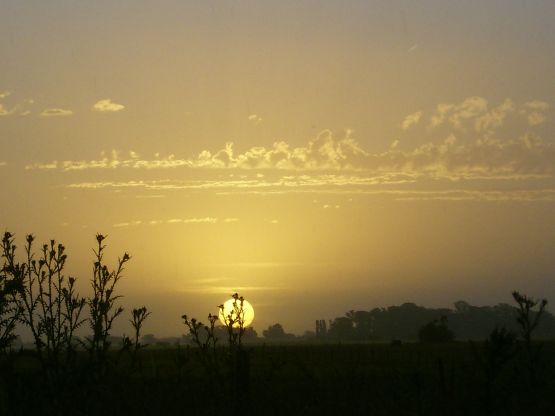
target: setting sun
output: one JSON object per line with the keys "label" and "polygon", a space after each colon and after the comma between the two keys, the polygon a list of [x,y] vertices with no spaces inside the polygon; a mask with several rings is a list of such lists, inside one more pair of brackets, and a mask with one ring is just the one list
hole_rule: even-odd
{"label": "setting sun", "polygon": [[249,326],[253,321],[255,316],[253,307],[248,301],[244,300],[241,309],[241,300],[232,298],[223,303],[223,311],[221,308],[219,315],[220,322],[225,326],[229,321],[229,317],[231,317],[231,320],[238,320],[233,325],[234,329],[239,327],[239,320],[243,319],[243,327]]}

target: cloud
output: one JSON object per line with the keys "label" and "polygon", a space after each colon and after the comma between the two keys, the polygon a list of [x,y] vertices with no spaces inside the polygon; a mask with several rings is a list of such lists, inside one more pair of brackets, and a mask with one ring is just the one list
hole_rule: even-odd
{"label": "cloud", "polygon": [[66,187],[80,189],[142,189],[151,191],[188,190],[219,190],[242,189],[293,189],[327,187],[331,186],[339,187],[381,185],[385,184],[395,185],[415,182],[415,178],[408,175],[375,175],[371,176],[341,175],[299,175],[295,176],[289,175],[279,177],[273,180],[256,179],[244,180],[213,180],[195,181],[173,180],[136,181],[104,182],[82,182],[70,184]]}
{"label": "cloud", "polygon": [[53,161],[49,163],[41,163],[29,164],[25,166],[25,170],[53,170],[58,169],[58,163],[57,161]]}
{"label": "cloud", "polygon": [[527,117],[528,123],[532,126],[543,124],[547,119],[546,115],[535,111],[530,113],[529,113]]}
{"label": "cloud", "polygon": [[403,130],[407,130],[408,129],[412,126],[418,124],[421,119],[423,112],[422,111],[418,111],[409,115],[407,115],[403,121],[401,126]]}
{"label": "cloud", "polygon": [[[34,99],[26,99],[21,102],[17,104],[10,108],[0,102],[0,117],[3,116],[18,115],[25,116],[31,113],[27,108],[34,103]],[[11,92],[5,91],[0,91],[0,99],[4,99],[11,95]]]}
{"label": "cloud", "polygon": [[[529,132],[515,139],[502,139],[486,136],[468,140],[461,140],[453,133],[441,141],[431,141],[408,150],[392,147],[383,152],[371,153],[366,151],[352,138],[335,139],[330,132],[324,132],[305,146],[294,148],[284,142],[276,142],[271,148],[253,147],[242,153],[235,153],[231,143],[213,154],[204,150],[197,158],[179,159],[172,155],[166,158],[142,159],[138,156],[122,158],[118,152],[112,150],[111,157],[104,155],[99,160],[66,161],[27,165],[25,169],[58,169],[64,171],[74,171],[92,169],[161,169],[182,167],[196,169],[221,169],[292,171],[312,173],[337,172],[365,173],[365,180],[377,177],[389,177],[402,175],[457,179],[504,177],[512,176],[516,178],[527,176],[551,175],[555,168],[555,144]],[[260,184],[265,182],[258,179],[234,179],[236,186],[249,186],[254,181]],[[191,184],[190,186],[204,187],[204,184]],[[285,175],[282,180],[288,180]]]}
{"label": "cloud", "polygon": [[525,103],[525,107],[531,109],[531,110],[542,111],[547,111],[550,107],[550,106],[547,102],[539,100],[534,100]]}
{"label": "cloud", "polygon": [[125,107],[124,105],[113,102],[112,100],[108,98],[109,99],[103,99],[96,102],[92,107],[93,111],[104,112],[118,112],[124,109]]}
{"label": "cloud", "polygon": [[485,98],[477,96],[472,97],[469,97],[459,104],[439,104],[434,114],[431,119],[431,127],[438,127],[448,121],[454,128],[462,128],[464,121],[475,118],[487,112],[488,102]]}
{"label": "cloud", "polygon": [[227,223],[234,223],[240,220],[236,218],[228,218],[220,219],[216,217],[193,217],[191,218],[176,218],[165,220],[150,220],[146,221],[142,220],[138,220],[134,221],[117,223],[112,226],[115,227],[127,227],[143,225],[152,225],[150,226],[165,224],[215,224],[220,222]]}
{"label": "cloud", "polygon": [[285,141],[275,142],[271,148],[260,147],[253,147],[243,153],[236,154],[231,143],[227,143],[224,149],[219,150],[213,154],[208,151],[204,151],[191,163],[196,167],[231,168],[256,169],[288,169],[293,170],[300,169],[307,170],[338,169],[347,169],[354,168],[367,154],[351,136],[349,131],[342,139],[336,139],[330,130],[324,130],[313,140],[309,141],[306,146],[293,148]]}
{"label": "cloud", "polygon": [[137,226],[142,224],[144,222],[140,220],[136,220],[136,221],[127,222],[123,222],[119,223],[113,225],[113,227],[119,228],[122,227]]}
{"label": "cloud", "polygon": [[11,114],[11,113],[1,102],[0,104],[0,116],[6,116]]}
{"label": "cloud", "polygon": [[170,223],[179,223],[188,224],[201,223],[205,223],[214,224],[218,222],[218,218],[212,217],[204,217],[200,218],[192,218],[178,219],[174,219],[167,221]]}
{"label": "cloud", "polygon": [[[548,118],[545,113],[550,107],[549,103],[539,100],[529,101],[518,107],[515,104],[512,100],[506,99],[496,107],[490,109],[487,99],[477,96],[467,98],[460,103],[447,103],[439,104],[430,119],[430,127],[433,129],[442,125],[449,125],[458,130],[468,130],[473,126],[475,131],[480,134],[490,136],[497,132],[504,124],[508,116],[513,113],[526,117],[529,126],[536,126],[544,123]],[[407,118],[403,123],[403,127],[411,125],[411,119]]]}
{"label": "cloud", "polygon": [[506,99],[505,101],[495,108],[491,110],[476,118],[474,123],[475,129],[478,132],[486,134],[493,134],[497,128],[501,127],[508,114],[509,114],[515,111],[515,106],[511,99]]}
{"label": "cloud", "polygon": [[50,117],[69,116],[73,114],[74,113],[70,110],[58,108],[50,108],[42,111],[40,114],[41,117]]}
{"label": "cloud", "polygon": [[1,161],[0,162],[0,167],[7,166],[7,162]]}
{"label": "cloud", "polygon": [[[406,142],[402,147],[397,140],[382,152],[369,152],[354,138],[351,129],[339,137],[326,129],[304,145],[295,147],[285,141],[278,141],[269,146],[255,146],[239,152],[231,141],[215,151],[203,150],[196,157],[180,158],[173,154],[162,157],[157,153],[151,158],[142,157],[132,150],[126,155],[113,150],[110,154],[102,153],[99,159],[85,160],[68,160],[57,162],[27,164],[26,169],[55,169],[68,172],[95,169],[134,169],[141,170],[186,168],[200,170],[205,169],[255,171],[256,179],[236,179],[232,181],[211,181],[183,184],[168,183],[148,184],[159,189],[184,189],[183,187],[202,189],[224,187],[240,188],[273,186],[273,180],[263,180],[262,170],[275,171],[306,172],[311,177],[303,182],[295,181],[294,186],[308,186],[311,181],[320,182],[324,173],[334,174],[333,181],[342,180],[348,176],[352,180],[376,183],[421,178],[443,178],[451,180],[490,179],[496,178],[520,180],[524,178],[551,177],[555,169],[555,141],[546,140],[528,131],[528,124],[536,125],[546,121],[546,117],[542,112],[550,106],[542,101],[530,101],[518,107],[510,98],[490,108],[486,99],[477,96],[468,98],[457,104],[446,103],[438,105],[432,117],[432,126],[443,125],[454,128],[449,135],[436,130],[433,138],[426,143],[407,149]],[[501,137],[498,133],[511,114],[525,115],[529,121],[525,125],[518,116],[522,130],[521,134],[513,127],[508,133],[512,135]],[[406,117],[402,126],[408,128],[423,118],[423,112],[419,111]],[[289,181],[284,175],[280,180],[285,184]],[[147,186],[143,182],[133,186]]]}
{"label": "cloud", "polygon": [[550,106],[547,102],[539,100],[535,100],[526,102],[520,111],[521,115],[525,116],[530,126],[537,126],[546,122],[548,118],[545,112],[549,110]]}
{"label": "cloud", "polygon": [[[282,141],[274,143],[271,148],[253,147],[242,153],[235,153],[233,143],[227,143],[224,148],[212,153],[207,150],[202,151],[196,158],[186,159],[179,159],[172,154],[163,158],[156,154],[154,159],[141,159],[135,152],[131,152],[127,158],[122,158],[118,152],[113,150],[110,158],[103,152],[100,159],[90,160],[68,160],[56,163],[59,169],[66,171],[97,169],[131,168],[136,169],[162,169],[182,167],[195,168],[230,169],[326,170],[355,169],[363,165],[363,161],[368,155],[353,138],[348,135],[341,139],[335,139],[332,133],[327,130],[319,134],[317,138],[308,142],[306,146],[293,148],[287,143]],[[29,164],[26,169],[36,169],[40,165],[34,164]]]}
{"label": "cloud", "polygon": [[256,125],[260,124],[262,122],[262,118],[256,114],[252,114],[248,116],[248,120],[252,122]]}

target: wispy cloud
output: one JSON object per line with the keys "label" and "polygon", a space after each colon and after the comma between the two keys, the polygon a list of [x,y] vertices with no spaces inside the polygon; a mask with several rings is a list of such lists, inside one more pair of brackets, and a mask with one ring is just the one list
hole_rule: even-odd
{"label": "wispy cloud", "polygon": [[484,97],[474,96],[466,99],[459,104],[453,104],[443,103],[438,105],[435,112],[431,118],[431,127],[437,127],[447,122],[456,128],[460,128],[465,120],[473,119],[486,112],[488,106],[488,102]]}
{"label": "wispy cloud", "polygon": [[29,164],[25,166],[25,170],[54,170],[58,169],[58,162],[56,161],[51,161],[53,162],[45,163],[41,163]]}
{"label": "wispy cloud", "polygon": [[531,126],[537,126],[542,124],[546,122],[548,118],[546,114],[550,107],[549,103],[539,100],[533,100],[525,103],[523,110],[522,108],[520,113],[527,117],[528,124]]}
{"label": "wispy cloud", "polygon": [[413,113],[406,116],[401,125],[402,129],[407,131],[410,127],[419,123],[422,117],[423,113],[422,111],[418,111],[418,112]]}
{"label": "wispy cloud", "polygon": [[124,105],[117,103],[113,102],[111,99],[107,98],[108,99],[103,99],[96,102],[92,107],[93,111],[104,112],[118,112],[124,109],[125,107]]}
{"label": "wispy cloud", "polygon": [[526,107],[533,110],[540,111],[547,111],[550,107],[549,103],[546,102],[541,100],[534,100],[525,103],[525,107]]}
{"label": "wispy cloud", "polygon": [[226,286],[221,285],[217,286],[213,284],[201,285],[193,285],[188,286],[183,292],[190,293],[213,294],[217,294],[242,293],[246,293],[263,291],[274,291],[279,290],[281,293],[284,289],[280,287],[270,286],[255,286],[251,285],[235,286],[230,285]]}
{"label": "wispy cloud", "polygon": [[5,116],[10,114],[10,112],[1,102],[0,104],[0,116]]}
{"label": "wispy cloud", "polygon": [[491,135],[498,129],[503,126],[506,119],[511,113],[520,114],[526,117],[529,125],[534,126],[544,123],[547,119],[545,112],[549,110],[550,106],[547,102],[540,100],[529,101],[518,107],[511,99],[505,99],[502,103],[495,107],[490,107],[488,102],[485,98],[477,96],[467,98],[459,103],[443,103],[438,105],[430,119],[430,127],[434,128],[447,124],[456,129],[467,129],[473,127],[476,132]]}
{"label": "wispy cloud", "polygon": [[[0,102],[0,116],[7,116],[14,115],[25,116],[31,113],[28,108],[34,103],[34,99],[25,99],[20,102],[13,105],[14,106],[8,107],[5,103]],[[0,91],[0,100],[2,100],[10,96],[11,96],[11,92],[7,91]]]}
{"label": "wispy cloud", "polygon": [[72,110],[57,108],[50,108],[43,110],[40,114],[41,117],[59,117],[70,116],[74,113],[73,112]]}
{"label": "wispy cloud", "polygon": [[238,189],[283,188],[312,188],[326,186],[344,187],[349,186],[367,186],[389,184],[387,185],[412,183],[416,180],[414,176],[406,175],[386,175],[370,176],[340,175],[331,174],[327,175],[289,175],[280,177],[274,180],[259,178],[235,180],[231,179],[213,180],[184,180],[124,181],[90,182],[71,183],[66,187],[77,189],[128,189],[163,190],[215,190]]}
{"label": "wispy cloud", "polygon": [[[25,169],[58,169],[64,171],[125,168],[140,169],[159,169],[183,167],[199,169],[238,169],[259,170],[263,169],[284,170],[312,173],[323,172],[366,172],[365,181],[378,177],[388,177],[402,175],[457,179],[507,177],[512,175],[516,178],[527,176],[552,175],[555,168],[555,144],[530,133],[515,139],[499,139],[486,136],[471,141],[460,140],[452,134],[442,141],[426,143],[409,150],[403,150],[394,145],[382,153],[368,153],[353,138],[335,139],[328,132],[304,147],[291,148],[286,142],[277,142],[270,148],[258,147],[252,148],[243,153],[236,154],[231,144],[214,154],[204,150],[196,159],[179,159],[172,155],[166,158],[144,159],[137,157],[121,158],[118,152],[113,151],[110,158],[105,155],[100,159],[85,161],[55,161],[44,164],[28,164]],[[251,186],[244,180],[238,180],[236,186]],[[201,188],[209,185],[199,183],[187,185]],[[143,182],[134,186],[146,186]]]}
{"label": "wispy cloud", "polygon": [[176,218],[164,220],[139,220],[124,222],[117,223],[112,226],[117,228],[124,227],[128,227],[144,225],[150,225],[150,226],[166,224],[205,224],[228,223],[232,223],[240,221],[238,218],[225,218],[221,219],[216,217],[194,217],[190,218]]}
{"label": "wispy cloud", "polygon": [[[202,151],[196,158],[184,159],[178,158],[172,154],[163,158],[157,156],[153,159],[140,158],[136,153],[130,152],[129,157],[123,159],[118,152],[114,150],[109,158],[106,154],[101,154],[101,158],[94,160],[68,160],[57,163],[58,168],[65,171],[95,169],[133,168],[138,169],[159,169],[180,167],[225,169],[229,168],[246,169],[285,169],[295,170],[356,169],[361,167],[364,158],[368,155],[353,138],[348,135],[340,139],[335,139],[331,131],[325,130],[303,147],[292,147],[284,141],[274,143],[271,148],[260,147],[253,147],[242,153],[235,153],[233,143],[227,143],[224,148],[213,153],[207,150]],[[28,169],[36,168],[36,164],[28,164]]]}
{"label": "wispy cloud", "polygon": [[[494,202],[555,202],[555,188],[551,188],[530,190],[518,190],[514,191],[506,190],[477,190],[465,189],[443,190],[409,190],[401,189],[397,190],[371,189],[356,188],[354,189],[331,189],[302,189],[280,190],[244,190],[239,192],[239,194],[257,195],[272,195],[288,193],[302,194],[303,193],[332,195],[337,196],[371,196],[383,198],[388,198],[394,201],[461,201]],[[321,207],[329,209],[333,206],[328,204]]]}
{"label": "wispy cloud", "polygon": [[256,114],[252,114],[248,116],[248,120],[255,124],[256,125],[260,124],[262,122],[262,118],[258,115]]}
{"label": "wispy cloud", "polygon": [[494,134],[495,130],[502,126],[508,114],[509,114],[515,111],[515,106],[511,99],[507,99],[498,106],[484,113],[475,119],[474,126],[476,131],[481,133],[490,134]]}
{"label": "wispy cloud", "polygon": [[[390,147],[380,152],[370,152],[353,137],[352,129],[339,136],[326,129],[302,146],[293,146],[285,141],[279,141],[270,146],[256,146],[238,152],[232,142],[226,143],[224,147],[214,151],[204,150],[194,157],[179,157],[175,155],[143,157],[133,151],[122,153],[114,150],[110,153],[102,153],[98,159],[53,161],[49,163],[29,163],[25,169],[54,169],[66,172],[99,169],[132,169],[141,170],[186,168],[200,170],[205,169],[255,171],[257,178],[228,181],[212,181],[181,183],[162,183],[128,182],[126,186],[149,187],[160,189],[202,189],[222,187],[259,187],[276,186],[272,181],[262,180],[265,170],[278,172],[305,173],[307,178],[294,181],[297,188],[311,182],[321,183],[324,174],[333,174],[323,182],[343,180],[348,177],[347,182],[385,183],[401,178],[424,178],[457,180],[482,179],[509,179],[520,180],[524,178],[551,177],[555,172],[555,142],[536,135],[531,126],[546,122],[549,103],[535,99],[518,106],[509,98],[491,107],[486,98],[475,96],[454,104],[446,103],[438,105],[431,117],[431,127],[450,127],[450,133],[440,129],[428,129],[431,139],[426,143],[408,147],[410,141],[394,141]],[[402,125],[406,130],[424,118],[424,110],[406,116]],[[508,118],[513,116],[511,130],[501,135],[496,134]],[[114,183],[83,183],[78,185],[93,188],[115,185]],[[280,185],[289,186],[289,179],[284,175],[280,180]]]}
{"label": "wispy cloud", "polygon": [[529,113],[527,117],[528,123],[532,126],[534,126],[542,124],[547,120],[547,116],[546,115],[539,112],[534,111],[530,113]]}

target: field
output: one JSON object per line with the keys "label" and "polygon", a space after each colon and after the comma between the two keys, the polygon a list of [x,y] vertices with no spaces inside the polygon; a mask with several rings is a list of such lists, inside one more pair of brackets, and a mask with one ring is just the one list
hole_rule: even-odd
{"label": "field", "polygon": [[453,343],[436,345],[416,344],[355,344],[271,345],[245,346],[232,354],[228,348],[203,353],[194,347],[148,348],[141,350],[135,358],[130,352],[110,353],[106,374],[99,378],[91,376],[85,356],[78,356],[75,365],[64,372],[54,394],[49,390],[38,361],[30,351],[15,352],[2,364],[0,413],[4,415],[53,414],[87,415],[224,414],[357,414],[380,415],[496,415],[555,414],[555,342],[543,343],[532,373],[521,344],[507,362],[500,362],[500,354],[489,356],[485,344]]}

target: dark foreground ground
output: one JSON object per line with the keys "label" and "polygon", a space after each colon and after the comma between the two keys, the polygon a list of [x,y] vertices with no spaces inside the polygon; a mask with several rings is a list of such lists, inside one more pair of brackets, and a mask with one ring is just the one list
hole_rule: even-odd
{"label": "dark foreground ground", "polygon": [[262,346],[245,347],[243,352],[232,354],[225,348],[218,350],[216,356],[191,348],[144,349],[133,361],[131,353],[112,353],[104,375],[92,377],[83,355],[81,362],[64,371],[53,394],[33,353],[26,351],[13,353],[9,359],[3,361],[0,370],[0,415],[47,415],[51,414],[84,415],[222,415],[226,414],[257,415],[335,414],[342,415],[510,415],[555,414],[555,342],[543,343],[542,348],[532,360],[521,345],[511,352],[493,350],[480,343],[473,345],[461,342],[442,345],[405,344],[398,346],[379,344]]}

